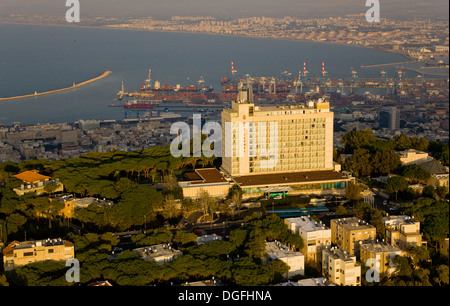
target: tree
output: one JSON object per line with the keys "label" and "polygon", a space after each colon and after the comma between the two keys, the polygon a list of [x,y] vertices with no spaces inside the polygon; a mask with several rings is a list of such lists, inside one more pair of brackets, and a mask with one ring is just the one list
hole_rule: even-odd
{"label": "tree", "polygon": [[44,187],[44,191],[46,191],[48,193],[52,194],[59,188],[59,184],[55,183],[51,183]]}
{"label": "tree", "polygon": [[437,283],[439,286],[444,285],[449,285],[449,266],[447,265],[439,265],[436,269],[437,276],[433,279],[435,283]]}
{"label": "tree", "polygon": [[121,194],[125,192],[135,188],[138,187],[138,184],[134,182],[127,178],[123,177],[122,177],[114,184],[114,188]]}
{"label": "tree", "polygon": [[372,158],[371,165],[372,163],[373,174],[378,175],[383,175],[393,173],[400,165],[400,158],[398,154],[393,149],[389,148],[383,148],[380,150],[376,151]]}
{"label": "tree", "polygon": [[422,167],[419,165],[411,164],[413,165],[409,165],[401,167],[400,172],[401,175],[406,178],[412,183],[422,183],[427,184],[431,176],[431,174]]}
{"label": "tree", "polygon": [[173,242],[179,245],[185,245],[195,243],[197,240],[197,235],[193,233],[189,233],[185,231],[181,230],[175,233],[173,240]]}
{"label": "tree", "polygon": [[350,199],[354,201],[357,201],[361,199],[362,197],[361,193],[363,189],[361,185],[355,182],[349,182],[345,190],[345,196]]}
{"label": "tree", "polygon": [[407,180],[401,176],[392,176],[387,180],[386,185],[386,191],[390,193],[395,193],[396,197],[396,202],[397,200],[397,196],[399,191],[402,191],[407,189],[409,185]]}
{"label": "tree", "polygon": [[347,214],[347,212],[346,208],[341,205],[339,205],[336,210],[336,215],[341,216],[343,216]]}
{"label": "tree", "polygon": [[353,173],[358,177],[365,177],[369,176],[372,172],[371,156],[368,150],[361,148],[356,149],[351,157],[345,160],[344,164],[344,168]]}

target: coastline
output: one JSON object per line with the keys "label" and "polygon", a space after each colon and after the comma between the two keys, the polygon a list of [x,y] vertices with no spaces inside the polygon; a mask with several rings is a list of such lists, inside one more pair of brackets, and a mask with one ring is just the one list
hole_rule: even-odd
{"label": "coastline", "polygon": [[0,98],[0,101],[6,101],[20,99],[34,97],[52,94],[55,93],[66,91],[73,89],[79,88],[107,77],[108,76],[113,72],[108,70],[109,71],[105,71],[102,75],[77,84],[74,84],[73,86],[60,89],[53,90],[40,93],[36,92],[33,94],[24,95],[11,97]]}
{"label": "coastline", "polygon": [[231,37],[248,38],[257,39],[294,41],[303,42],[338,45],[345,46],[356,47],[390,53],[399,55],[410,61],[415,61],[406,54],[394,50],[382,48],[375,46],[359,45],[333,41],[320,41],[301,39],[282,37],[264,37],[248,35],[225,34],[219,33],[198,32],[190,31],[174,31],[154,30],[150,30],[135,28],[127,28],[115,27],[108,25],[94,26],[96,25],[84,25],[76,24],[78,25],[66,24],[42,23],[27,23],[5,22],[0,20],[0,24],[9,24],[7,25],[15,24],[19,25],[44,26],[63,27],[74,28],[83,28],[119,30],[145,32],[168,33],[191,34],[201,35],[220,36]]}

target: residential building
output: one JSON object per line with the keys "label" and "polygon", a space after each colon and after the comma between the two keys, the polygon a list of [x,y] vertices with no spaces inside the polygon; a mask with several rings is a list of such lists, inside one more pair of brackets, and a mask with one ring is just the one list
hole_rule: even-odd
{"label": "residential building", "polygon": [[402,252],[399,248],[392,245],[384,241],[370,240],[371,241],[361,242],[360,245],[360,261],[365,265],[371,268],[375,268],[380,274],[384,273],[389,274],[393,273],[395,270],[395,266],[392,260],[396,255],[402,256]]}
{"label": "residential building", "polygon": [[171,244],[161,244],[157,245],[148,246],[140,248],[133,249],[134,252],[145,260],[148,261],[155,261],[159,265],[169,262],[178,257],[182,255],[182,252],[178,250],[172,248]]}
{"label": "residential building", "polygon": [[402,165],[406,165],[413,164],[420,161],[425,161],[433,159],[431,158],[427,152],[424,152],[412,149],[407,149],[409,150],[402,151],[398,151],[397,153],[400,157],[400,161]]}
{"label": "residential building", "polygon": [[74,244],[71,242],[65,240],[59,239],[52,239],[28,241],[21,242],[15,241],[11,242],[3,251],[3,263],[5,271],[9,271],[22,266],[35,262],[39,262],[47,260],[62,261],[66,261],[69,259],[74,258]]}
{"label": "residential building", "polygon": [[304,275],[305,271],[305,266],[304,255],[300,252],[296,252],[291,250],[285,245],[278,241],[272,242],[266,242],[266,257],[264,261],[269,262],[276,259],[280,260],[284,262],[289,266],[289,270],[286,276],[288,279],[296,275]]}
{"label": "residential building", "polygon": [[422,235],[420,232],[420,222],[416,220],[412,217],[404,215],[394,216],[388,215],[382,218],[385,226],[386,236],[386,242],[403,250],[407,245],[411,245],[418,246],[422,245]]}
{"label": "residential building", "polygon": [[95,286],[102,287],[110,287],[113,285],[107,280],[103,281],[97,281],[89,284],[86,286],[93,287],[97,287]]}
{"label": "residential building", "polygon": [[276,286],[289,286],[287,287],[294,286],[305,286],[312,287],[316,286],[319,287],[324,286],[322,287],[329,286],[336,286],[324,277],[317,277],[319,278],[315,278],[303,279],[296,282],[287,280],[287,282],[276,284]]}
{"label": "residential building", "polygon": [[223,286],[223,284],[220,280],[213,277],[211,278],[213,279],[200,281],[192,282],[187,282],[182,286],[186,286],[203,287],[210,287]]}
{"label": "residential building", "polygon": [[331,246],[331,229],[327,227],[323,224],[315,221],[308,216],[304,216],[296,218],[288,218],[284,220],[288,227],[291,232],[299,235],[302,237],[304,246],[300,251],[305,255],[306,262],[321,263],[322,248],[327,246]]}
{"label": "residential building", "polygon": [[47,185],[55,184],[55,188],[52,192],[61,192],[64,188],[63,184],[58,181],[60,180],[52,180],[51,177],[39,174],[38,170],[34,170],[30,171],[26,171],[13,176],[13,177],[19,179],[24,183],[19,187],[14,189],[17,195],[21,196],[26,193],[30,193],[34,192],[38,195],[49,193],[45,189]]}
{"label": "residential building", "polygon": [[213,235],[203,235],[198,237],[197,239],[197,243],[198,245],[202,245],[213,241],[222,241],[222,237],[215,234],[211,234]]}
{"label": "residential building", "polygon": [[324,248],[322,251],[322,272],[325,277],[332,283],[337,285],[348,286],[361,286],[361,267],[356,261],[356,256],[353,255],[340,248],[331,247],[333,248]]}
{"label": "residential building", "polygon": [[366,222],[355,217],[345,218],[332,219],[330,222],[332,242],[345,251],[353,255],[357,255],[359,251],[359,241],[376,238],[376,228]]}

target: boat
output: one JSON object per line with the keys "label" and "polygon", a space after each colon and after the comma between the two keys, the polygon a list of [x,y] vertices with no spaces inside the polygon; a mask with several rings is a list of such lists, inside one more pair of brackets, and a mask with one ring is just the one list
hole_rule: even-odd
{"label": "boat", "polygon": [[127,109],[153,109],[155,104],[150,102],[145,102],[134,99],[135,100],[128,101],[125,103],[123,107]]}

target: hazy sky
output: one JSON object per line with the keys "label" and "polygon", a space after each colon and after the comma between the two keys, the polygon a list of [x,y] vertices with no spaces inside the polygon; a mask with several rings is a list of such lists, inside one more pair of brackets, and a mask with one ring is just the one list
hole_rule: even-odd
{"label": "hazy sky", "polygon": [[[346,14],[365,13],[369,7],[365,7],[366,0],[80,0],[81,14],[88,17],[109,16],[140,17],[144,16],[165,17],[177,15],[188,16],[202,16],[207,15],[217,17],[235,17],[262,16],[273,17],[290,16],[297,17],[320,16],[342,16]],[[449,5],[448,0],[380,0],[381,17],[404,16],[411,15],[448,16]],[[65,16],[66,9],[65,4],[66,0],[0,0],[0,17],[11,14]]]}

